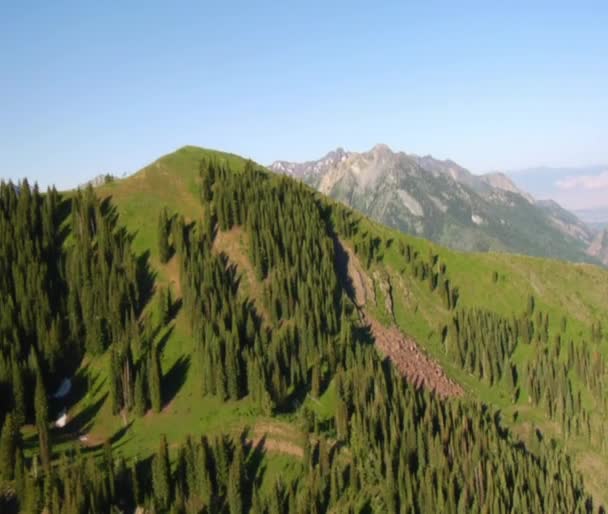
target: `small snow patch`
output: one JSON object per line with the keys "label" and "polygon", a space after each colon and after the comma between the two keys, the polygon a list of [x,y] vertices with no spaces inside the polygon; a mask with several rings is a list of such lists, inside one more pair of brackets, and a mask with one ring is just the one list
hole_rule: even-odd
{"label": "small snow patch", "polygon": [[64,409],[61,414],[59,418],[55,421],[55,426],[59,428],[64,428],[67,423],[68,418],[66,410]]}
{"label": "small snow patch", "polygon": [[71,379],[67,378],[65,378],[62,382],[60,386],[57,391],[53,394],[53,398],[58,399],[63,398],[68,395],[71,389],[72,385]]}

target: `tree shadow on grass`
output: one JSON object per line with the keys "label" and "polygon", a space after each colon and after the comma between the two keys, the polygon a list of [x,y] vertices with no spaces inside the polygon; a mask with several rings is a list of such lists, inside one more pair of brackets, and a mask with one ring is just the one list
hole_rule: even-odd
{"label": "tree shadow on grass", "polygon": [[264,460],[266,453],[265,445],[266,443],[266,435],[262,436],[256,443],[251,437],[250,429],[247,426],[240,435],[240,442],[244,449],[246,467],[248,476],[255,478],[250,482],[250,486],[244,492],[244,498],[246,506],[250,508],[252,503],[253,487],[256,483],[261,484],[264,478],[266,471],[266,465]]}
{"label": "tree shadow on grass", "polygon": [[163,377],[162,381],[163,389],[163,405],[166,406],[173,400],[186,381],[187,375],[191,362],[190,356],[184,356],[186,355],[180,357]]}
{"label": "tree shadow on grass", "polygon": [[94,419],[102,407],[109,394],[106,392],[100,399],[88,406],[75,416],[68,424],[71,432],[86,433],[91,428]]}
{"label": "tree shadow on grass", "polygon": [[156,277],[156,272],[152,271],[149,261],[150,257],[150,251],[147,250],[137,257],[136,268],[137,266],[137,280],[140,296],[140,309],[143,310],[143,308],[150,300],[153,294]]}
{"label": "tree shadow on grass", "polygon": [[116,443],[117,443],[123,439],[123,438],[129,431],[134,422],[132,419],[129,423],[118,430],[111,436],[109,440],[113,447]]}
{"label": "tree shadow on grass", "polygon": [[89,364],[86,364],[78,370],[71,379],[71,389],[65,398],[55,399],[52,401],[56,404],[62,404],[62,407],[70,407],[77,404],[84,399],[87,394],[91,397],[95,397],[102,389],[107,379],[101,377],[101,372],[94,373]]}
{"label": "tree shadow on grass", "polygon": [[[94,419],[102,407],[109,393],[107,393],[97,401],[84,409],[73,418],[69,419],[65,427],[51,427],[50,434],[54,444],[61,444],[68,441],[73,441],[82,435],[86,434],[92,427]],[[38,440],[37,435],[28,438],[25,442],[26,448],[34,448],[37,444]]]}
{"label": "tree shadow on grass", "polygon": [[170,308],[169,317],[169,322],[173,321],[176,318],[180,311],[183,305],[183,301],[181,298],[177,298],[179,299],[173,301]]}
{"label": "tree shadow on grass", "polygon": [[[157,344],[157,348],[158,352],[162,355],[169,340],[174,331],[174,326],[172,326],[166,330],[166,331],[159,340]],[[159,327],[156,332],[155,339],[162,329],[162,327]]]}
{"label": "tree shadow on grass", "polygon": [[359,344],[366,345],[372,345],[376,342],[370,325],[367,324],[362,326],[354,326],[352,331],[353,337]]}

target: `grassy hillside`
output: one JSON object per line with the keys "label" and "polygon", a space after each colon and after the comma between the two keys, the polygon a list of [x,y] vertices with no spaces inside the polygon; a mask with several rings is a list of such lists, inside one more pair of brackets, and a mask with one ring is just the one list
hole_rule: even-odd
{"label": "grassy hillside", "polygon": [[[399,241],[409,244],[424,255],[434,252],[447,266],[451,279],[459,288],[461,306],[486,309],[507,316],[524,311],[530,294],[536,299],[538,308],[549,314],[551,333],[556,332],[563,316],[569,319],[566,335],[575,339],[589,338],[591,324],[597,321],[608,327],[608,312],[605,301],[608,296],[608,272],[595,266],[570,264],[562,261],[498,253],[460,253],[392,230],[362,217],[361,230],[381,240],[380,258],[367,272],[375,284],[388,277],[394,290],[394,322],[439,361],[450,375],[466,388],[467,395],[494,404],[503,409],[505,421],[523,435],[530,433],[535,425],[568,446],[582,470],[596,493],[603,499],[602,489],[606,485],[597,474],[597,466],[608,466],[608,459],[597,456],[597,449],[582,437],[563,441],[560,432],[539,408],[530,406],[524,393],[514,405],[505,387],[491,387],[459,369],[446,357],[441,341],[440,328],[450,315],[428,289],[402,273],[403,260],[398,251]],[[149,252],[160,283],[176,283],[176,265],[159,266],[157,257],[156,226],[159,211],[164,205],[192,220],[204,215],[198,197],[197,170],[200,159],[212,157],[224,160],[236,171],[245,164],[239,157],[187,146],[157,161],[130,177],[99,188],[97,194],[111,196],[125,225],[135,234],[135,246],[139,252]],[[193,367],[186,375],[185,383],[165,412],[154,419],[138,420],[131,429],[134,435],[125,442],[125,451],[144,452],[148,431],[169,433],[176,440],[196,427],[206,430],[219,426],[255,423],[255,418],[249,414],[246,403],[219,405],[212,400],[192,402],[197,374]],[[168,371],[191,352],[191,343],[186,325],[180,315],[167,339],[162,366]],[[92,428],[107,436],[110,425],[104,416],[98,416]],[[373,308],[379,319],[392,322],[381,300]],[[604,339],[598,348],[605,358],[608,346]],[[526,348],[514,358],[526,362]],[[146,437],[138,436],[140,429],[146,429]],[[174,415],[185,421],[176,424]],[[517,411],[517,422],[512,420]]]}
{"label": "grassy hillside", "polygon": [[[343,316],[338,338],[343,339],[345,319],[350,316],[362,342],[393,334],[397,329],[422,352],[418,357],[388,349],[389,360],[419,358],[424,363],[438,363],[447,377],[464,391],[462,403],[477,414],[478,404],[487,404],[509,431],[509,445],[520,439],[530,451],[544,458],[558,448],[571,458],[597,502],[607,503],[608,449],[603,441],[603,424],[608,418],[608,409],[601,395],[608,340],[596,327],[608,325],[608,272],[595,266],[499,253],[461,253],[391,230],[300,185],[296,198],[315,198],[309,205],[319,209],[325,244],[333,238],[336,271],[351,299],[342,304]],[[161,435],[166,435],[172,459],[177,457],[177,448],[190,435],[229,434],[263,449],[262,467],[256,468],[261,489],[270,491],[277,476],[288,482],[304,473],[310,439],[325,438],[333,444],[341,437],[339,419],[345,381],[359,381],[340,366],[333,371],[331,352],[320,370],[311,364],[312,379],[301,378],[308,388],[316,372],[322,376],[319,394],[303,391],[296,384],[285,392],[286,402],[271,412],[264,409],[253,393],[225,401],[213,395],[202,395],[208,370],[200,357],[200,344],[186,304],[154,337],[154,345],[160,350],[163,381],[163,410],[138,417],[127,411],[115,416],[108,397],[110,352],[96,356],[86,355],[74,379],[74,389],[67,402],[56,400],[50,405],[54,414],[67,407],[69,421],[66,429],[52,430],[56,453],[73,448],[79,438],[84,451],[102,455],[102,443],[110,440],[115,456],[146,458],[156,452]],[[246,161],[237,156],[193,147],[186,147],[159,159],[132,176],[100,186],[95,193],[115,206],[119,221],[132,237],[132,248],[138,258],[149,265],[154,283],[153,293],[140,318],[155,317],[160,292],[169,289],[176,304],[193,292],[183,291],[185,262],[179,251],[166,263],[160,263],[158,219],[162,209],[185,220],[186,225],[210,218],[210,204],[201,201],[200,163],[212,161],[225,166],[230,176],[246,173]],[[236,295],[260,318],[260,333],[271,329],[281,337],[288,337],[292,328],[301,322],[302,312],[276,318],[268,287],[281,279],[275,269],[260,277],[251,229],[236,223],[222,231],[221,220],[209,251],[226,256],[228,268],[234,270]],[[483,312],[485,328],[470,336],[467,358],[476,361],[475,369],[462,364],[450,350],[454,319],[461,313],[478,316]],[[500,344],[510,348],[498,363],[486,363],[478,354],[489,355],[493,340],[483,332],[494,333],[493,322],[506,329]],[[355,492],[341,507],[351,509],[359,500],[371,511],[382,511],[381,492],[370,486],[371,503]],[[565,371],[566,387],[542,366],[548,366],[543,358],[566,364],[575,359],[577,365]],[[28,456],[35,455],[38,440],[33,426],[22,429]],[[269,191],[281,191],[289,179],[269,176]],[[533,390],[539,383],[542,390],[554,388],[556,398],[539,398]],[[335,458],[348,463],[353,459],[350,448],[336,451]],[[376,474],[369,484],[382,483],[380,464],[369,461]],[[482,407],[477,423],[492,435],[493,423],[486,424]],[[308,269],[307,283],[320,279],[321,269]],[[204,232],[203,225],[189,227],[191,239]],[[460,399],[436,404],[459,410]],[[534,328],[529,341],[524,341],[523,323]],[[278,245],[287,245],[288,237],[275,236]],[[517,369],[515,384],[508,378],[510,369]],[[346,305],[357,307],[348,316]],[[507,343],[511,329],[518,333]],[[431,381],[423,388],[434,389]],[[580,370],[591,369],[588,376]]]}

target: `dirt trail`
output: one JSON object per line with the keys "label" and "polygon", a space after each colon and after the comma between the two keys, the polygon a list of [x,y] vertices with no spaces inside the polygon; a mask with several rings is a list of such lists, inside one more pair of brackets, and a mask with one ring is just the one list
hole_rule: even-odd
{"label": "dirt trail", "polygon": [[391,360],[401,375],[417,388],[423,387],[430,389],[443,397],[463,396],[464,392],[461,386],[448,377],[438,363],[424,352],[418,345],[414,339],[405,335],[395,326],[388,328],[383,326],[366,312],[365,305],[369,299],[373,297],[373,285],[370,279],[361,266],[357,257],[352,250],[339,241],[335,242],[339,247],[346,261],[346,275],[349,283],[346,285],[359,309],[362,321],[369,326],[378,349]]}
{"label": "dirt trail", "polygon": [[277,422],[262,422],[255,424],[246,441],[254,447],[261,447],[266,451],[290,455],[301,459],[304,455],[302,446],[298,444],[299,434],[295,432],[293,427],[288,425]]}

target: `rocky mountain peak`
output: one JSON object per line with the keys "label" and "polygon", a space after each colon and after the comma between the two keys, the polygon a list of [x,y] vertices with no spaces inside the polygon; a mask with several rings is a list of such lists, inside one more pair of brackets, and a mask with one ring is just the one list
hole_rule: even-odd
{"label": "rocky mountain peak", "polygon": [[393,151],[388,145],[380,143],[363,152],[348,152],[339,147],[317,160],[300,163],[277,161],[270,166],[272,170],[294,176],[320,191],[358,209],[376,220],[406,232],[431,239],[458,249],[475,250],[508,249],[515,252],[558,257],[576,260],[599,260],[605,245],[608,263],[608,241],[598,241],[592,250],[586,251],[594,236],[593,232],[575,216],[556,204],[541,204],[519,188],[503,173],[476,175],[450,159],[440,160],[429,155],[421,156]]}
{"label": "rocky mountain peak", "polygon": [[299,163],[279,160],[274,162],[267,167],[273,171],[294,176],[300,178],[321,176],[331,168],[346,160],[350,154],[341,147],[337,147],[336,149],[329,152],[323,157],[317,160],[303,162]]}
{"label": "rocky mountain peak", "polygon": [[535,202],[534,198],[530,195],[516,186],[515,184],[508,176],[501,172],[492,172],[481,175],[480,179],[492,187],[496,189],[513,193],[520,195],[531,203]]}
{"label": "rocky mountain peak", "polygon": [[394,153],[388,145],[382,143],[378,143],[371,149],[370,153],[371,153],[378,156],[386,156],[391,155]]}

